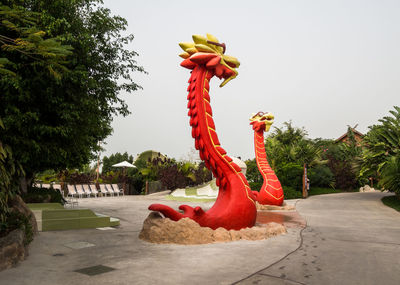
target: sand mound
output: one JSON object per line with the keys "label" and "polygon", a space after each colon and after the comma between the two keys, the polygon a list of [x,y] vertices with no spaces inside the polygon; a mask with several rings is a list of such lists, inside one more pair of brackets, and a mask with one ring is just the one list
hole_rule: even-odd
{"label": "sand mound", "polygon": [[283,206],[267,205],[263,205],[256,202],[257,211],[258,210],[271,210],[286,211],[295,210],[295,206],[293,205],[289,205],[284,202],[282,205]]}
{"label": "sand mound", "polygon": [[257,226],[250,228],[242,229],[238,231],[232,230],[227,230],[223,228],[219,228],[215,230],[207,227],[202,227],[194,221],[188,218],[182,219],[176,222],[168,218],[164,218],[157,212],[151,212],[144,222],[139,238],[154,243],[164,243],[187,244],[203,244],[221,242],[226,242],[240,240],[259,240],[264,239],[284,233],[286,233],[286,229],[283,225],[276,223],[271,223],[261,226]]}

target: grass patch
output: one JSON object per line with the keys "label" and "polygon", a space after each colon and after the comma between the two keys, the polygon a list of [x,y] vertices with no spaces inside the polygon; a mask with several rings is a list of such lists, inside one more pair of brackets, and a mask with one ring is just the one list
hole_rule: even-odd
{"label": "grass patch", "polygon": [[181,197],[177,197],[170,195],[169,195],[165,197],[167,200],[179,201],[184,202],[215,202],[216,199],[212,199],[202,198],[198,199],[194,198]]}
{"label": "grass patch", "polygon": [[314,188],[310,188],[309,195],[310,196],[317,195],[328,194],[337,193],[341,193],[345,191],[343,191],[338,189],[328,188],[324,188],[316,187]]}
{"label": "grass patch", "polygon": [[188,196],[196,196],[197,194],[197,189],[199,188],[195,187],[189,187],[191,188],[186,188],[185,190],[185,194]]}
{"label": "grass patch", "polygon": [[192,187],[185,188],[185,194],[188,196],[199,196],[197,192],[198,189],[205,187],[208,185],[210,185],[210,186],[214,191],[218,190],[218,188],[215,183],[215,179],[214,179],[211,181],[207,182],[203,184]]}
{"label": "grass patch", "polygon": [[[341,193],[354,192],[358,192],[358,189],[345,190],[329,188],[315,187],[311,187],[308,193],[308,196],[320,195],[327,194]],[[283,186],[284,196],[285,194],[285,199],[298,199],[302,198],[302,190],[300,189],[296,189],[292,187],[287,186]]]}
{"label": "grass patch", "polygon": [[400,199],[395,195],[391,196],[388,196],[384,197],[381,199],[384,205],[385,204],[387,206],[392,208],[400,212]]}

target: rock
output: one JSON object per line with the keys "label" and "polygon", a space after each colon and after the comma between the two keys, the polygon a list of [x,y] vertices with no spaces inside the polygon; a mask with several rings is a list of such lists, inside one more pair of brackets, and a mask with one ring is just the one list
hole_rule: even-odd
{"label": "rock", "polygon": [[25,234],[22,230],[18,229],[9,233],[7,236],[0,238],[0,271],[10,268],[14,266],[19,262],[24,260],[27,255],[27,250],[24,245]]}
{"label": "rock", "polygon": [[231,240],[234,241],[236,241],[242,239],[242,233],[241,235],[240,231],[230,230],[229,232],[231,236]]}
{"label": "rock", "polygon": [[273,222],[269,223],[268,223],[266,227],[267,231],[267,235],[270,236],[275,236],[277,235],[286,233],[286,228],[281,225],[281,224]]}
{"label": "rock", "polygon": [[32,226],[33,233],[36,234],[38,233],[38,229],[36,219],[32,211],[27,207],[25,203],[20,196],[17,195],[11,202],[11,211],[14,211],[19,212],[28,217]]}
{"label": "rock", "polygon": [[288,211],[295,210],[295,206],[293,205],[289,205],[285,202],[281,205],[283,206],[269,205],[263,205],[256,202],[257,211],[258,210],[271,210]]}
{"label": "rock", "polygon": [[359,192],[371,192],[380,191],[373,188],[368,185],[363,186],[365,187],[360,187]]}
{"label": "rock", "polygon": [[212,236],[214,242],[222,242],[231,241],[232,239],[230,232],[225,229],[220,227],[213,231]]}
{"label": "rock", "polygon": [[242,239],[251,240],[259,240],[280,234],[286,233],[286,229],[282,224],[272,223],[266,225],[243,229],[239,231],[231,230],[229,231],[223,228],[219,228],[215,230],[207,227],[202,227],[192,219],[186,218],[181,219],[178,221],[173,221],[168,218],[164,218],[157,212],[151,212],[144,222],[142,230],[139,235],[140,239],[155,243],[195,244],[202,244],[234,241]]}

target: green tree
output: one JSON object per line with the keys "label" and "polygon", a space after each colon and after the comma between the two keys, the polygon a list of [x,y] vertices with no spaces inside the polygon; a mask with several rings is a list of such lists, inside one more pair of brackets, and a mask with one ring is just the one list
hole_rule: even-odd
{"label": "green tree", "polygon": [[362,151],[362,147],[356,142],[353,130],[349,125],[347,132],[348,140],[346,143],[342,142],[332,142],[330,145],[326,146],[326,151],[324,155],[328,160],[327,164],[334,176],[335,183],[335,187],[339,189],[348,190],[356,188],[361,184],[366,182],[358,179],[359,167],[359,163]]}
{"label": "green tree", "polygon": [[[314,140],[307,138],[307,133],[305,129],[293,126],[292,122],[284,122],[283,128],[276,128],[265,138],[265,146],[268,160],[281,182],[285,186],[289,186],[299,190],[302,183],[303,165],[307,164],[311,172],[314,167],[318,174],[312,177],[316,180],[311,183],[327,186],[332,184],[332,173],[328,170],[319,167],[327,162],[323,157],[324,147],[329,141],[320,139]],[[246,161],[247,169],[246,176],[253,190],[258,190],[262,184],[263,181],[258,169],[255,159]]]}
{"label": "green tree", "polygon": [[397,156],[391,156],[383,166],[381,170],[381,177],[379,182],[379,186],[390,191],[395,192],[398,199],[400,200],[400,155],[395,155]]}
{"label": "green tree", "polygon": [[62,73],[66,71],[65,62],[66,57],[71,54],[72,47],[68,45],[62,45],[58,39],[49,37],[46,32],[38,28],[38,18],[41,14],[24,9],[23,7],[14,5],[10,6],[0,5],[0,14],[1,18],[0,31],[1,54],[0,59],[0,74],[2,74],[14,84],[18,84],[19,74],[15,72],[21,64],[26,66],[34,64],[38,69],[47,69],[48,73],[54,77],[59,79]]}
{"label": "green tree", "polygon": [[245,161],[247,167],[246,174],[246,178],[250,184],[252,182],[254,183],[258,183],[263,182],[263,179],[258,169],[256,159],[249,159]]}
{"label": "green tree", "polygon": [[321,148],[312,140],[307,138],[307,133],[304,128],[293,127],[292,122],[284,122],[284,128],[281,129],[276,127],[274,131],[266,137],[265,144],[267,156],[272,168],[276,170],[281,168],[288,163],[295,163],[301,166],[304,164],[311,166],[322,163],[321,160]]}
{"label": "green tree", "polygon": [[363,140],[363,147],[360,176],[361,178],[372,177],[382,181],[380,181],[380,185],[392,191],[396,191],[395,182],[398,178],[395,174],[395,170],[398,165],[398,158],[400,155],[400,108],[394,105],[394,110],[389,111],[392,116],[386,116],[379,120],[379,124],[374,125],[369,127],[369,131],[365,136]]}
{"label": "green tree", "polygon": [[[16,164],[13,158],[11,149],[8,145],[3,145],[0,140],[0,231],[2,231],[4,227],[6,227],[8,215],[9,215],[9,201],[13,198],[17,191],[18,180],[19,176],[23,174],[23,171],[20,165]],[[0,129],[4,129],[4,127],[2,122],[0,118]]]}
{"label": "green tree", "polygon": [[111,166],[113,165],[123,161],[127,161],[131,163],[133,163],[133,156],[128,154],[127,152],[126,152],[122,154],[118,152],[114,154],[111,154],[109,157],[105,156],[103,158],[102,173],[106,173],[110,171],[114,171],[119,170],[116,168]]}
{"label": "green tree", "polygon": [[[127,104],[119,97],[121,91],[132,92],[140,88],[132,79],[132,72],[145,72],[136,62],[137,53],[124,47],[133,40],[133,35],[122,35],[127,25],[126,20],[118,16],[112,16],[110,10],[101,6],[102,0],[78,0],[74,1],[52,0],[5,0],[1,11],[8,14],[7,22],[2,21],[0,28],[1,39],[11,39],[6,47],[1,46],[0,67],[6,70],[0,81],[1,106],[0,115],[4,121],[5,129],[2,135],[2,141],[13,146],[14,158],[23,165],[28,181],[35,173],[50,169],[78,168],[91,160],[98,149],[98,141],[104,140],[112,131],[111,125],[112,117],[117,114],[128,115]],[[33,44],[40,50],[42,46],[47,46],[49,53],[45,54],[17,47],[20,39]],[[18,13],[8,13],[7,11],[19,11]],[[24,15],[28,15],[25,21]]]}

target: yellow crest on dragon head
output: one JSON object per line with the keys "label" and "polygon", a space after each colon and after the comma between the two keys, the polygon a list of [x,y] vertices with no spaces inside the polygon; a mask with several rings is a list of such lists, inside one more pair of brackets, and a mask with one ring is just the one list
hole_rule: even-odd
{"label": "yellow crest on dragon head", "polygon": [[213,70],[213,71],[217,77],[226,79],[221,83],[220,87],[224,86],[228,82],[239,74],[236,70],[240,64],[236,58],[225,54],[226,47],[225,43],[219,43],[218,39],[211,34],[207,34],[206,37],[199,35],[193,35],[192,37],[194,42],[185,42],[179,43],[180,47],[185,51],[179,55],[179,56],[185,59],[181,64],[182,66],[193,70],[197,65],[201,64],[205,65],[207,69]]}
{"label": "yellow crest on dragon head", "polygon": [[274,117],[271,113],[267,112],[266,113],[262,112],[257,112],[259,113],[253,113],[251,118],[250,119],[250,124],[253,125],[253,129],[256,131],[263,131],[268,132],[270,128],[274,121]]}

